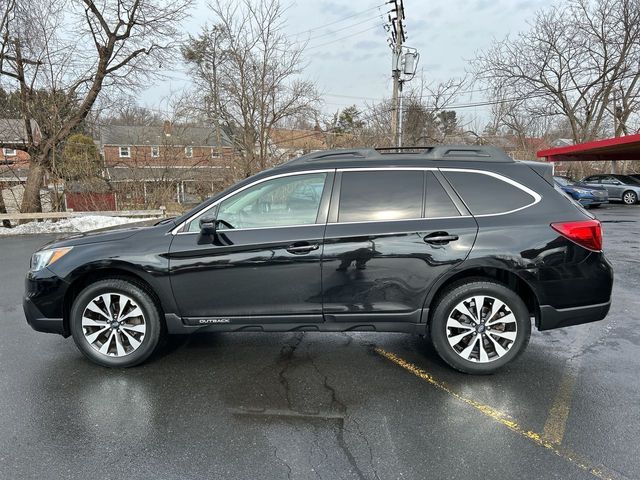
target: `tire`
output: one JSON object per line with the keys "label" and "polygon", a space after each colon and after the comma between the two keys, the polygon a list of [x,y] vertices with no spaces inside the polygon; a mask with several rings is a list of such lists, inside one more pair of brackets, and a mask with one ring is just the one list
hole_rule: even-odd
{"label": "tire", "polygon": [[636,192],[630,190],[623,192],[622,199],[623,203],[627,205],[634,205],[638,200],[638,196]]}
{"label": "tire", "polygon": [[[471,374],[491,374],[512,361],[523,352],[529,342],[531,331],[530,315],[526,306],[520,297],[512,290],[502,284],[487,279],[469,279],[464,281],[454,284],[443,293],[436,302],[430,324],[431,339],[436,352],[448,365],[461,372]],[[474,297],[482,299],[481,322],[476,321],[477,314],[471,301]],[[507,321],[502,322],[496,321],[503,318]],[[476,339],[481,338],[481,344]]]}
{"label": "tire", "polygon": [[[102,366],[121,368],[135,366],[145,361],[155,351],[164,335],[159,309],[151,294],[143,286],[121,279],[104,279],[87,286],[76,298],[70,312],[70,327],[73,338],[78,348],[88,359]],[[111,312],[111,321],[107,321],[107,312]]]}

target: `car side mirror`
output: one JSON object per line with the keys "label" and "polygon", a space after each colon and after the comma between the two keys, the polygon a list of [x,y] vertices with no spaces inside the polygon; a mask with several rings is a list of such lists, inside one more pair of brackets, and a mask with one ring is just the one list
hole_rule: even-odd
{"label": "car side mirror", "polygon": [[210,215],[202,217],[199,221],[200,230],[202,234],[212,235],[216,233],[216,229],[217,221],[215,217]]}

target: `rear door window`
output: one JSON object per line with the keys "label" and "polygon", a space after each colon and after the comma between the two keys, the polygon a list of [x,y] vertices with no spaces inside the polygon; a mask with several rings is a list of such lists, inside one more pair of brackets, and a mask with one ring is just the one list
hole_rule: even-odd
{"label": "rear door window", "polygon": [[344,171],[342,175],[338,214],[338,222],[358,222],[395,220],[421,218],[422,213],[424,182],[424,175],[422,171]]}
{"label": "rear door window", "polygon": [[506,213],[521,209],[534,203],[536,198],[522,188],[498,177],[479,172],[451,171],[441,171],[465,203],[473,215],[488,215]]}

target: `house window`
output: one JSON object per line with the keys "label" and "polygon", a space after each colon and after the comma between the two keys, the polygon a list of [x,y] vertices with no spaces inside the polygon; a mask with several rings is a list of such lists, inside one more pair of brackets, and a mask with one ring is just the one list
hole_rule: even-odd
{"label": "house window", "polygon": [[193,154],[193,147],[189,146],[185,147],[184,151],[187,158],[192,158]]}
{"label": "house window", "polygon": [[120,158],[129,158],[130,156],[130,147],[128,146],[120,146],[119,149],[119,154]]}
{"label": "house window", "polygon": [[16,156],[16,149],[4,148],[4,155],[7,156]]}
{"label": "house window", "polygon": [[220,153],[218,148],[216,147],[212,147],[211,150],[211,158],[220,158]]}
{"label": "house window", "polygon": [[154,158],[158,158],[160,155],[159,146],[152,146],[151,149],[151,157]]}

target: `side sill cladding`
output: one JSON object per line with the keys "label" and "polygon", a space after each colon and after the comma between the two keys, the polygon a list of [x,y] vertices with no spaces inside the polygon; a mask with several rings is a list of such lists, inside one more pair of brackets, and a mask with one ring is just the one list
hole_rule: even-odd
{"label": "side sill cladding", "polygon": [[165,314],[165,318],[168,334],[189,334],[197,332],[346,332],[350,331],[406,333],[424,335],[426,334],[426,323],[395,322],[331,322],[309,323],[300,322],[282,323],[230,323],[207,323],[192,326],[186,325],[182,318],[174,314]]}

